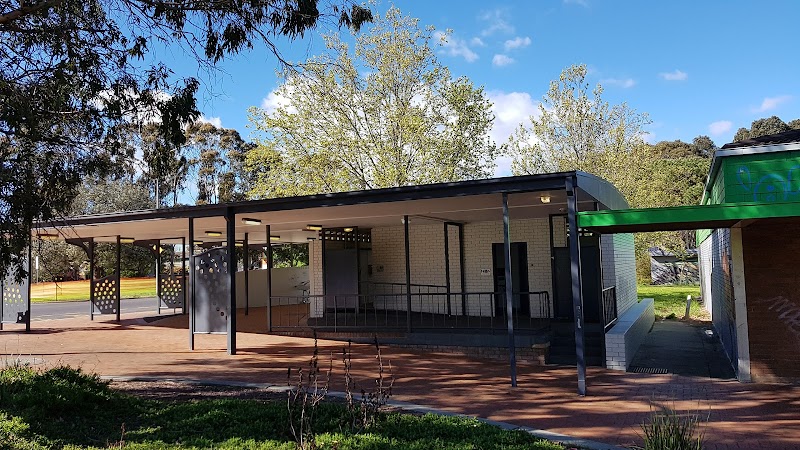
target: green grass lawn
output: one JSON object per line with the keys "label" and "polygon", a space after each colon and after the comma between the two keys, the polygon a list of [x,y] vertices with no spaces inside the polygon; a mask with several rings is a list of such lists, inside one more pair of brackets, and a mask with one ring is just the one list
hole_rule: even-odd
{"label": "green grass lawn", "polygon": [[[37,302],[68,301],[84,301],[89,299],[89,280],[82,280],[80,281],[69,281],[56,283],[50,282],[36,283],[31,286],[31,302]],[[155,278],[123,278],[121,281],[121,298],[131,298],[154,297],[156,294],[156,285]]]}
{"label": "green grass lawn", "polygon": [[710,317],[707,311],[696,301],[700,296],[700,286],[655,286],[643,284],[638,284],[638,298],[654,298],[655,315],[659,318],[670,318],[683,319],[685,312],[687,295],[692,295],[693,299],[690,310],[690,318],[694,320],[709,320]]}
{"label": "green grass lawn", "polygon": [[[288,415],[285,401],[224,400],[162,401],[137,398],[114,391],[96,377],[63,367],[40,372],[24,367],[11,367],[0,370],[0,448],[36,450],[50,448],[81,449],[94,448],[165,449],[213,448],[218,449],[295,449],[295,444],[288,428]],[[417,416],[398,413],[382,414],[379,422],[358,435],[342,431],[340,426],[345,407],[341,404],[323,402],[317,413],[315,429],[319,430],[318,441],[322,449],[427,449],[436,448],[459,449],[506,449],[559,450],[562,446],[538,439],[519,431],[507,431],[469,419],[431,415]]]}

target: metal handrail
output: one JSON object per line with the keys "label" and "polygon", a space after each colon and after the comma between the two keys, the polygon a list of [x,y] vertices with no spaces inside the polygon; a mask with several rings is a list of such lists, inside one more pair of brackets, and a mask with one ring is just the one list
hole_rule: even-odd
{"label": "metal handrail", "polygon": [[616,286],[612,286],[602,290],[601,297],[601,302],[604,331],[608,331],[618,320],[618,314],[616,296]]}

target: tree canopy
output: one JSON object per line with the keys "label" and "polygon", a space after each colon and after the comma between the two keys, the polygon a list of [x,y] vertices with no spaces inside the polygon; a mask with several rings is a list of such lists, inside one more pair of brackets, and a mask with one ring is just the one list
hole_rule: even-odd
{"label": "tree canopy", "polygon": [[763,136],[785,132],[794,129],[800,129],[800,119],[791,120],[787,125],[783,120],[776,116],[770,116],[772,117],[758,119],[752,122],[750,129],[742,127],[738,130],[734,137],[733,142],[738,142]]}
{"label": "tree canopy", "polygon": [[275,41],[279,37],[297,38],[323,20],[332,19],[339,25],[357,29],[372,18],[370,10],[345,0],[335,0],[321,5],[317,0],[255,0],[243,2],[177,2],[165,0],[0,0],[0,111],[0,274],[11,264],[21,276],[24,271],[20,263],[34,220],[49,221],[64,213],[84,176],[102,176],[129,156],[121,152],[115,129],[120,123],[158,120],[158,131],[165,141],[177,145],[184,142],[183,126],[198,116],[195,97],[200,82],[194,78],[177,79],[170,65],[172,61],[160,60],[150,52],[156,46],[180,46],[202,66],[210,68],[227,56],[249,48],[261,41],[280,58]]}
{"label": "tree canopy", "polygon": [[432,27],[420,28],[417,20],[403,15],[397,8],[391,8],[386,14],[375,18],[374,26],[357,36],[353,50],[337,35],[325,36],[327,52],[302,63],[302,72],[285,71],[281,74],[283,81],[275,94],[286,102],[273,110],[252,107],[250,114],[251,126],[261,133],[257,148],[248,154],[248,164],[255,180],[254,196],[267,197],[376,188],[480,178],[492,175],[497,148],[488,136],[493,120],[490,103],[482,88],[477,88],[466,78],[453,79],[449,71],[436,59],[435,46],[439,45]]}

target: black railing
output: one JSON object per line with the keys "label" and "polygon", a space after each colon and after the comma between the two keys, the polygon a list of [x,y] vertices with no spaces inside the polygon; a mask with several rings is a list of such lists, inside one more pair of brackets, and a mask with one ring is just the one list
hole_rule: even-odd
{"label": "black railing", "polygon": [[612,327],[618,320],[618,314],[616,296],[616,286],[612,286],[602,290],[602,306],[604,330],[606,331]]}
{"label": "black railing", "polygon": [[[272,310],[272,328],[277,330],[286,329],[309,328],[332,331],[383,331],[392,332],[414,330],[505,330],[507,326],[507,311],[505,295],[501,292],[433,293],[400,292],[384,294],[280,296],[273,296],[271,300]],[[513,294],[514,306],[514,327],[520,330],[540,330],[548,327],[551,316],[550,296],[548,292],[523,292]]]}

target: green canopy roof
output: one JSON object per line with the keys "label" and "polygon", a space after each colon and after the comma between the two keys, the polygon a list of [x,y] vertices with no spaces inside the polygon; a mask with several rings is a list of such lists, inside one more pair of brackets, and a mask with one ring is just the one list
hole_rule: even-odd
{"label": "green canopy roof", "polygon": [[621,233],[723,228],[728,228],[741,221],[758,219],[800,216],[800,203],[793,202],[783,203],[730,203],[657,208],[617,210],[587,211],[578,213],[578,226],[601,233]]}

